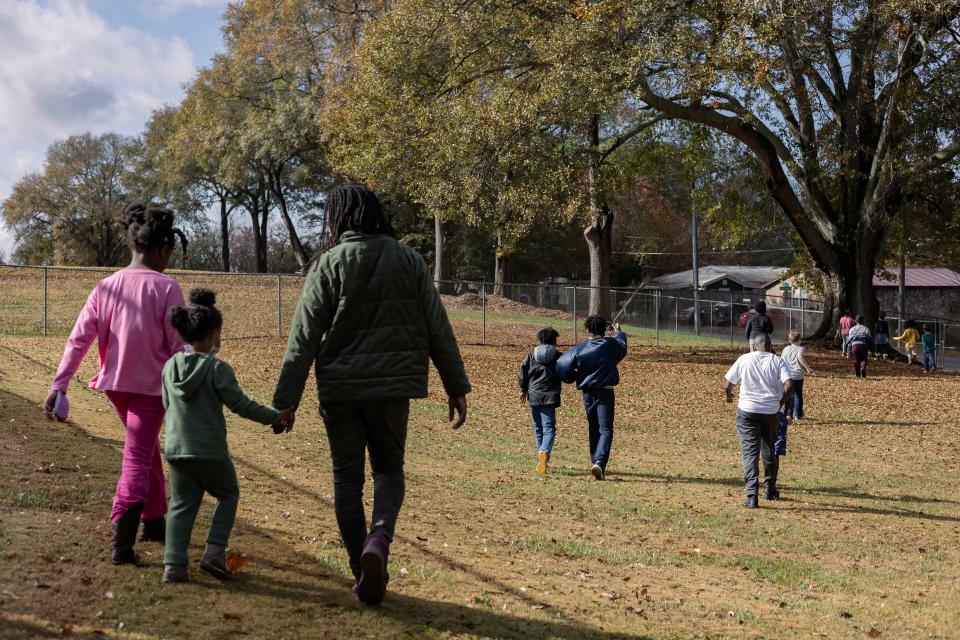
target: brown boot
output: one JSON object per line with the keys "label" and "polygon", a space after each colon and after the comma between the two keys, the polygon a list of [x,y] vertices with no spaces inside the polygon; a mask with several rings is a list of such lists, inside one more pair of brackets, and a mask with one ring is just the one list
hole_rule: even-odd
{"label": "brown boot", "polygon": [[111,546],[111,561],[114,565],[133,564],[137,563],[137,557],[133,549],[136,539],[144,503],[138,503],[129,508],[117,522],[113,523],[113,538]]}

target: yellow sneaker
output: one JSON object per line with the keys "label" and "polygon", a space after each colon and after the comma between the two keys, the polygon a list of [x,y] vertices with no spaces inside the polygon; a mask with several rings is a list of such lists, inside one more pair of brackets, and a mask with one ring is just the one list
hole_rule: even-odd
{"label": "yellow sneaker", "polygon": [[548,467],[547,460],[547,453],[544,451],[540,451],[538,454],[538,463],[536,467],[537,473],[544,474],[546,473]]}

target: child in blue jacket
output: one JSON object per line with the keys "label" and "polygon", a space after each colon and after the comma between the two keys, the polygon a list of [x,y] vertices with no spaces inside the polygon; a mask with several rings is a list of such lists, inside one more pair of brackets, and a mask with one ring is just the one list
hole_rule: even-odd
{"label": "child in blue jacket", "polygon": [[577,388],[582,392],[584,405],[589,427],[589,439],[592,468],[591,472],[597,480],[604,480],[612,444],[615,407],[614,387],[619,383],[618,363],[627,355],[627,339],[617,323],[612,325],[614,333],[613,337],[606,337],[608,322],[601,316],[595,315],[587,318],[584,325],[591,338],[576,345],[562,356],[556,363],[556,376],[566,382],[576,382]]}

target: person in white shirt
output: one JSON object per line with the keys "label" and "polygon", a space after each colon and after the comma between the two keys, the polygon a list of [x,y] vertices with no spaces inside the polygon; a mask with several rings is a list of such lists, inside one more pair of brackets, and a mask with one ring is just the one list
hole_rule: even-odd
{"label": "person in white shirt", "polygon": [[777,434],[778,414],[790,399],[793,387],[789,370],[783,359],[771,352],[771,343],[769,334],[759,334],[752,339],[752,351],[739,357],[725,376],[725,393],[728,404],[733,402],[735,385],[740,384],[739,400],[736,415],[736,427],[740,441],[746,498],[742,506],[748,508],[758,508],[759,474],[758,458],[763,457],[765,480],[765,497],[769,500],[777,500],[780,496],[777,486],[778,458],[773,451]]}
{"label": "person in white shirt", "polygon": [[792,401],[786,405],[786,417],[790,420],[801,420],[804,416],[804,398],[803,394],[805,374],[814,373],[804,358],[806,350],[801,344],[801,336],[799,331],[793,329],[789,334],[789,344],[782,349],[781,357],[787,365],[793,385]]}

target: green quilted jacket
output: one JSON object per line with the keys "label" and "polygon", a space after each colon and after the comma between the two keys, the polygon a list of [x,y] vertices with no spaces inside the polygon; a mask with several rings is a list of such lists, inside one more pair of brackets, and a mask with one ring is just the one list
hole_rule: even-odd
{"label": "green quilted jacket", "polygon": [[275,407],[286,408],[299,406],[310,368],[315,363],[319,402],[359,402],[422,397],[427,396],[429,360],[435,363],[448,396],[455,397],[468,394],[470,386],[454,334],[426,263],[420,254],[388,236],[346,232],[336,246],[322,254],[308,273],[292,322],[287,348],[273,402]]}

